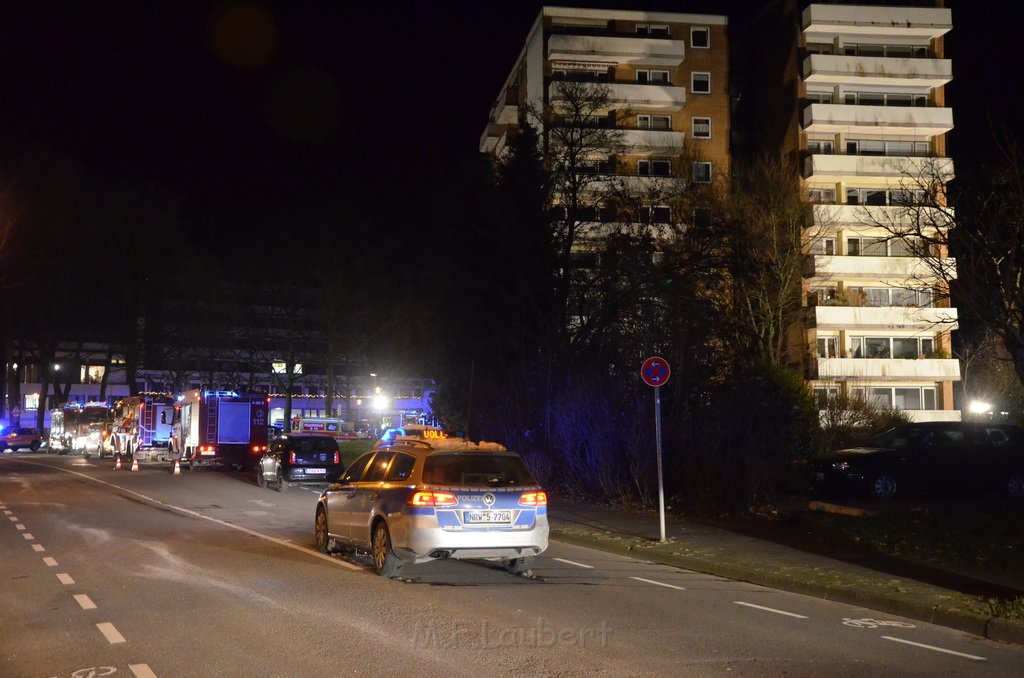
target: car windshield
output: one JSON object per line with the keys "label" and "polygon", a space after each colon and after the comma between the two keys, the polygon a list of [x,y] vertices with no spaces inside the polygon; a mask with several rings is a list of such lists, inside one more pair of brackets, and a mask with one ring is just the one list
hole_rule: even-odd
{"label": "car windshield", "polygon": [[457,485],[480,486],[512,486],[531,485],[536,483],[519,457],[508,455],[484,454],[435,454],[426,458],[424,463],[423,478],[424,483],[451,486]]}
{"label": "car windshield", "polygon": [[337,446],[334,440],[328,437],[311,437],[307,438],[292,438],[289,443],[290,448],[297,452],[333,452],[337,451]]}
{"label": "car windshield", "polygon": [[922,429],[915,427],[898,427],[889,430],[880,437],[877,442],[877,446],[894,449],[904,449],[915,443],[921,438],[923,433]]}

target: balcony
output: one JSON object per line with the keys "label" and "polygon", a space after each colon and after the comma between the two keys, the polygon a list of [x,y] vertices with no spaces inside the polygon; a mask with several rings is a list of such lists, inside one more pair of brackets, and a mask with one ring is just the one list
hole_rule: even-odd
{"label": "balcony", "polygon": [[667,155],[673,155],[682,153],[686,133],[668,130],[636,129],[622,130],[621,142],[629,149],[628,153],[636,155],[645,153]]}
{"label": "balcony", "polygon": [[952,207],[941,209],[935,207],[917,206],[913,207],[895,206],[814,204],[813,209],[814,225],[839,228],[881,225],[905,226],[915,228],[919,226],[927,232],[929,226],[951,228],[954,212]]}
{"label": "balcony", "polygon": [[840,181],[849,182],[864,178],[879,179],[886,179],[889,186],[900,187],[906,184],[916,185],[920,183],[926,185],[930,184],[932,179],[938,179],[947,184],[954,179],[953,164],[951,158],[941,158],[897,156],[841,155],[815,154],[807,157],[804,164],[804,177],[810,180],[820,180],[834,183]]}
{"label": "balcony", "polygon": [[807,105],[803,112],[803,127],[809,133],[835,134],[840,133],[855,137],[860,134],[913,135],[917,137],[934,136],[947,133],[953,128],[952,109],[932,107],[907,107],[840,104],[814,104]]}
{"label": "balcony", "polygon": [[866,86],[891,86],[912,88],[939,88],[952,80],[952,68],[950,60],[915,58],[897,58],[813,54],[805,59],[803,66],[803,77],[806,83],[821,83]]}
{"label": "balcony", "polygon": [[811,4],[802,12],[802,25],[804,33],[830,37],[835,36],[909,37],[929,40],[941,37],[952,29],[951,11],[947,8],[921,7],[895,7]]}
{"label": "balcony", "polygon": [[860,307],[819,305],[811,309],[814,326],[818,329],[827,330],[856,330],[926,329],[941,325],[943,331],[958,329],[958,313],[956,308],[871,307]]}
{"label": "balcony", "polygon": [[914,359],[870,358],[817,358],[811,369],[817,373],[811,375],[811,379],[835,381],[857,380],[868,381],[960,381],[960,361],[956,359],[928,358]]}
{"label": "balcony", "polygon": [[684,42],[680,40],[643,37],[622,37],[595,35],[576,35],[554,34],[549,36],[547,58],[552,61],[581,62],[579,61],[607,63],[610,67],[616,64],[638,64],[673,67],[679,66],[684,58]]}
{"label": "balcony", "polygon": [[[609,92],[609,105],[606,109],[594,110],[593,114],[602,114],[613,108],[627,106],[638,109],[657,111],[678,111],[684,109],[686,102],[686,88],[671,85],[628,83],[617,83],[594,83],[599,87],[607,87]],[[550,84],[548,90],[548,100],[554,103],[561,98],[557,81]]]}
{"label": "balcony", "polygon": [[[805,277],[814,277],[839,280],[902,281],[917,280],[932,280],[936,278],[935,270],[929,265],[929,261],[913,257],[834,256],[830,255],[809,255],[808,260],[808,269],[805,273]],[[941,262],[949,277],[955,277],[956,270],[955,259],[945,257]]]}

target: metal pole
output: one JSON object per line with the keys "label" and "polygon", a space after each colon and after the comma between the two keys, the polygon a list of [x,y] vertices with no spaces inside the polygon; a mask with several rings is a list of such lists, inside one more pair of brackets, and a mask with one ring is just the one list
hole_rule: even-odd
{"label": "metal pole", "polygon": [[662,463],[662,443],[661,424],[660,387],[654,386],[655,404],[655,420],[657,463],[658,487],[660,519],[660,541],[663,543],[667,541],[666,533],[665,508]]}

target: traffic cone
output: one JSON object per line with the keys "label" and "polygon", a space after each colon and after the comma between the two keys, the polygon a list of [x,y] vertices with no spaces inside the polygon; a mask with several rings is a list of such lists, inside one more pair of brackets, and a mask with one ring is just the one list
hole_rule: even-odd
{"label": "traffic cone", "polygon": [[132,465],[131,467],[131,471],[139,471],[139,465],[137,459],[133,457]]}
{"label": "traffic cone", "polygon": [[176,459],[174,463],[173,472],[173,474],[179,474],[181,473],[179,460]]}
{"label": "traffic cone", "polygon": [[115,463],[114,470],[121,470],[122,466],[121,463],[121,459],[120,455],[117,455],[116,458]]}

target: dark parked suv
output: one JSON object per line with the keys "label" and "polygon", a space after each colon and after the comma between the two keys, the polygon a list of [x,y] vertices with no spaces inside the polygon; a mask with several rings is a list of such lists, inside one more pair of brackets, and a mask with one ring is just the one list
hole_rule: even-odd
{"label": "dark parked suv", "polygon": [[819,459],[816,464],[814,482],[819,494],[827,496],[858,494],[884,499],[910,494],[973,494],[999,492],[1019,498],[1024,497],[1024,430],[1015,426],[965,422],[923,422],[899,426],[889,430],[870,446],[835,451]]}

